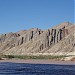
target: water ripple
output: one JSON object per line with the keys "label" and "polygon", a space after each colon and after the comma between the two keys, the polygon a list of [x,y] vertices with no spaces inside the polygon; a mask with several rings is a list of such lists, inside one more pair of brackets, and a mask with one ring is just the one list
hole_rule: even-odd
{"label": "water ripple", "polygon": [[75,65],[61,65],[47,64],[33,64],[19,63],[14,63],[4,62],[0,62],[0,75],[75,75]]}

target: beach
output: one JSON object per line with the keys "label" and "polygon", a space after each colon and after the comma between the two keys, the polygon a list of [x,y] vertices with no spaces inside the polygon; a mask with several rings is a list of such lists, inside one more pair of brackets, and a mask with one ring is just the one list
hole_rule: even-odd
{"label": "beach", "polygon": [[59,60],[47,59],[6,59],[4,60],[0,60],[0,62],[6,62],[19,63],[23,63],[36,64],[54,64],[67,65],[75,65],[75,61],[68,61],[70,60],[65,61]]}

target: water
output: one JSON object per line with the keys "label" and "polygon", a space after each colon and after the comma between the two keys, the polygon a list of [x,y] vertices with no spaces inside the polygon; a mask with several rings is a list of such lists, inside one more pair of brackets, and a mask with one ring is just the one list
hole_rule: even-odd
{"label": "water", "polygon": [[75,75],[75,65],[61,65],[47,64],[33,64],[19,63],[14,63],[4,62],[0,62],[0,75]]}

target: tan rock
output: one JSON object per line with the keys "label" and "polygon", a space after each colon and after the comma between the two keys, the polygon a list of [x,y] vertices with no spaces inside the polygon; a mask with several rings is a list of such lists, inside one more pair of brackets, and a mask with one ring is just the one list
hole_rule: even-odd
{"label": "tan rock", "polygon": [[2,34],[0,36],[0,53],[7,54],[13,54],[11,55],[15,54],[18,55],[33,54],[38,54],[36,55],[40,54],[55,55],[75,55],[74,53],[75,51],[75,33],[74,28],[75,30],[75,25],[72,24],[68,22],[64,22],[66,23],[63,23],[52,28],[47,30],[42,30],[37,28],[33,28],[28,30],[24,30],[14,33],[10,32],[12,33]]}

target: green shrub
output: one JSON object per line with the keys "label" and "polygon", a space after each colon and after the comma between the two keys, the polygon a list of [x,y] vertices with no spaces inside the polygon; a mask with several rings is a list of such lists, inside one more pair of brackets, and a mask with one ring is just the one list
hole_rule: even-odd
{"label": "green shrub", "polygon": [[59,56],[47,55],[42,55],[36,56],[32,55],[28,56],[30,55],[4,55],[3,57],[11,59],[11,58],[15,58],[24,59],[58,59],[66,57],[67,56],[61,56],[63,55]]}
{"label": "green shrub", "polygon": [[3,57],[11,59],[12,58],[14,58],[14,55],[6,55]]}

